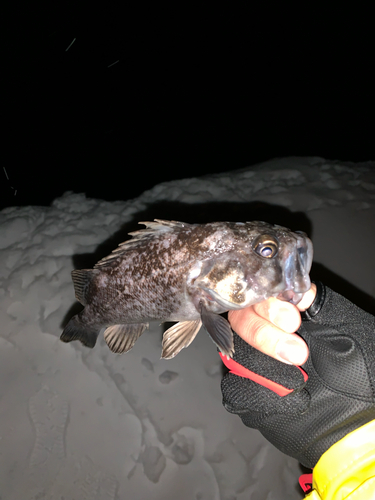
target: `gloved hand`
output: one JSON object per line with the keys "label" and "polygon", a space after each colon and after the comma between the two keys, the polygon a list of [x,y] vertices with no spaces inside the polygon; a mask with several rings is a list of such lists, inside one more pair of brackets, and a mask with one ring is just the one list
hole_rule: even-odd
{"label": "gloved hand", "polygon": [[235,353],[233,360],[222,356],[223,362],[232,370],[222,379],[223,404],[227,410],[240,416],[245,425],[257,429],[281,451],[297,459],[306,467],[313,468],[323,453],[347,434],[375,418],[375,318],[357,307],[343,297],[318,282],[315,300],[308,310],[302,314],[303,323],[297,332],[309,346],[310,354],[302,368],[285,364],[258,351],[234,334]]}

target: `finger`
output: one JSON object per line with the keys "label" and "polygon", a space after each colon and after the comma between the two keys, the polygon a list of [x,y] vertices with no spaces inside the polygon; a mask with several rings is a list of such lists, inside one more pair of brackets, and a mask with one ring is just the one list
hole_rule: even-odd
{"label": "finger", "polygon": [[277,327],[287,333],[294,333],[300,327],[301,321],[301,316],[299,311],[296,306],[288,302],[282,301],[272,297],[264,301],[253,306],[254,312],[264,319],[270,322]]}
{"label": "finger", "polygon": [[254,311],[260,316],[269,321],[282,330],[291,333],[297,331],[301,324],[301,318],[300,311],[304,311],[310,307],[316,296],[316,286],[313,282],[309,291],[304,294],[301,300],[296,306],[288,302],[283,301],[276,298],[272,297],[253,306]]}
{"label": "finger", "polygon": [[300,365],[304,363],[308,356],[308,350],[307,346],[301,338],[294,333],[288,333],[276,326],[266,319],[256,313],[253,306],[246,309],[228,312],[228,318],[234,331],[244,340],[255,348],[268,355],[278,360],[289,364]]}
{"label": "finger", "polygon": [[312,283],[309,291],[305,293],[303,297],[299,303],[298,302],[297,307],[300,311],[304,311],[306,310],[310,307],[314,300],[317,292],[317,288],[315,284],[316,283]]}

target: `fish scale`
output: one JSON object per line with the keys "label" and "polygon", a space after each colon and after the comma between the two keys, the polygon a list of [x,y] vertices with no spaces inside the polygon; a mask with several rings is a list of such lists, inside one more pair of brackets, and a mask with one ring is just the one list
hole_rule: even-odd
{"label": "fish scale", "polygon": [[310,239],[302,232],[294,232],[287,228],[259,221],[239,222],[216,222],[204,224],[194,224],[156,219],[149,222],[140,222],[147,228],[130,233],[131,239],[122,243],[109,255],[98,262],[93,269],[73,270],[72,275],[76,298],[86,307],[70,320],[61,335],[61,340],[65,342],[79,340],[88,347],[93,347],[101,330],[105,328],[104,337],[108,346],[113,352],[122,353],[129,351],[151,321],[165,322],[174,321],[178,322],[164,333],[162,344],[162,358],[170,359],[192,342],[203,324],[210,337],[224,355],[233,356],[233,333],[227,320],[219,315],[226,311],[244,308],[273,296],[296,304],[310,287],[309,274],[312,262],[313,248]]}

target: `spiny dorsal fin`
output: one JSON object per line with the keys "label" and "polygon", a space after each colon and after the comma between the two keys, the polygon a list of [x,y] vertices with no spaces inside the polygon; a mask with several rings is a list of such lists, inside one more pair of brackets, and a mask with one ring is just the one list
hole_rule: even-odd
{"label": "spiny dorsal fin", "polygon": [[[190,224],[177,221],[170,221],[159,219],[154,219],[154,221],[141,221],[137,224],[142,224],[146,226],[146,229],[143,229],[129,233],[129,235],[133,236],[132,242],[136,240],[147,238],[150,235],[154,235],[158,233],[170,232],[177,228],[179,229],[191,226]],[[127,244],[129,242],[126,242],[119,245]]]}
{"label": "spiny dorsal fin", "polygon": [[138,224],[143,224],[148,228],[152,228],[158,230],[159,230],[166,227],[173,228],[178,228],[189,227],[191,224],[183,222],[172,220],[171,221],[162,219],[154,219],[154,221],[139,221]]}
{"label": "spiny dorsal fin", "polygon": [[73,270],[71,273],[74,286],[75,294],[76,298],[82,305],[86,305],[86,299],[87,291],[91,281],[98,272],[92,269],[84,269],[82,270]]}
{"label": "spiny dorsal fin", "polygon": [[138,224],[144,224],[147,228],[128,233],[133,237],[131,239],[119,244],[119,245],[112,253],[95,264],[94,268],[108,265],[122,254],[126,252],[137,245],[138,243],[156,235],[167,232],[171,232],[175,229],[179,229],[191,226],[191,224],[175,221],[171,221],[156,219],[153,221],[143,221]]}

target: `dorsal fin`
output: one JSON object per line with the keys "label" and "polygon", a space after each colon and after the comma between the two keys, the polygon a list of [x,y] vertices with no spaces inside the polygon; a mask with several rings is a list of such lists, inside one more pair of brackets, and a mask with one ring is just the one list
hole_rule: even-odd
{"label": "dorsal fin", "polygon": [[[154,219],[154,221],[141,221],[137,224],[142,224],[146,226],[146,229],[143,229],[129,233],[129,235],[133,236],[132,243],[133,241],[146,238],[150,235],[154,235],[158,233],[170,232],[177,228],[179,229],[191,226],[191,224],[181,222],[177,221],[170,221],[158,219]],[[128,242],[120,244],[122,245],[128,243]]]}
{"label": "dorsal fin", "polygon": [[82,270],[73,270],[71,274],[74,286],[75,294],[76,298],[82,305],[86,305],[86,301],[87,291],[91,281],[98,272],[93,269],[84,269]]}
{"label": "dorsal fin", "polygon": [[140,242],[148,239],[162,233],[171,232],[174,230],[192,226],[191,224],[175,221],[171,221],[156,219],[153,221],[142,221],[137,224],[144,224],[147,228],[128,233],[133,237],[131,239],[119,244],[119,245],[112,253],[95,264],[94,268],[98,268],[109,265],[112,261],[116,260],[119,256],[135,246]]}

